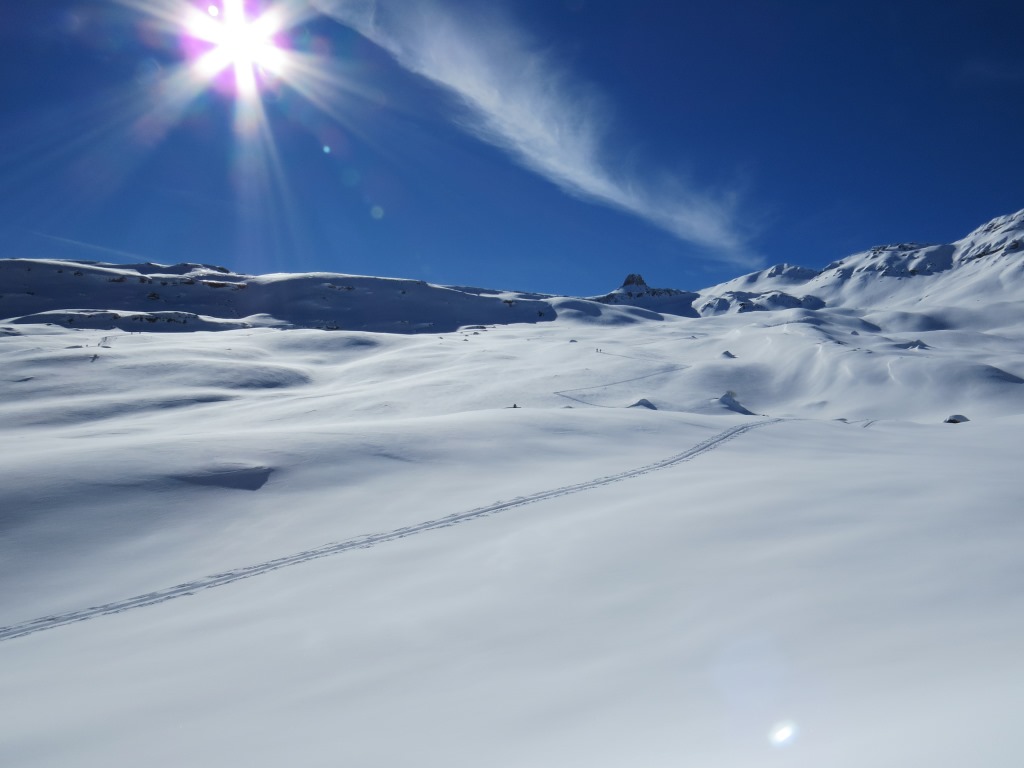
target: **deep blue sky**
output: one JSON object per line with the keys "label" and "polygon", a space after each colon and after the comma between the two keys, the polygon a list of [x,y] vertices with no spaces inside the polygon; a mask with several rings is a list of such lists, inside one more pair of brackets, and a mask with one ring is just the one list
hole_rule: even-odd
{"label": "deep blue sky", "polygon": [[[1024,5],[1016,2],[733,0],[379,0],[371,17],[371,0],[317,0],[320,12],[277,37],[282,46],[316,59],[317,83],[293,69],[262,92],[268,141],[260,144],[234,130],[235,94],[209,87],[177,114],[169,110],[171,78],[190,64],[175,29],[113,0],[0,1],[0,256],[216,263],[244,272],[320,270],[426,279],[432,282],[587,295],[617,287],[627,272],[641,272],[652,285],[695,289],[783,260],[813,268],[874,244],[903,241],[949,242],[992,217],[1024,208],[1020,169],[1024,168]],[[135,0],[134,5],[176,13],[185,0]]]}

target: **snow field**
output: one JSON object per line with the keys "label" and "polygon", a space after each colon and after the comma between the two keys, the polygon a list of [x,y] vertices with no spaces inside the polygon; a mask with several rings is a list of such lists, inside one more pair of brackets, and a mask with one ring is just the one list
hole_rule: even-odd
{"label": "snow field", "polygon": [[1019,476],[1024,393],[1019,237],[1024,215],[997,219],[954,245],[892,245],[849,257],[821,272],[778,266],[701,293],[712,317],[668,315],[697,294],[649,289],[641,280],[612,294],[639,306],[341,275],[242,276],[207,267],[0,260],[0,637],[0,766],[308,766],[699,766],[1018,768],[1023,752],[1017,733],[1024,606],[1020,560],[1024,498]]}
{"label": "snow field", "polygon": [[[1022,676],[1016,648],[1022,621],[1015,539],[1020,533],[1019,515],[1003,501],[1014,495],[1012,446],[1020,421],[997,428],[787,422],[759,429],[683,465],[457,526],[297,566],[155,606],[3,643],[13,740],[6,750],[17,763],[97,765],[143,759],[159,765],[248,761],[261,766],[297,759],[308,765],[394,763],[413,755],[425,764],[525,765],[534,760],[560,765],[620,765],[632,756],[652,765],[677,764],[680,758],[730,765],[902,764],[925,755],[940,766],[980,756],[990,765],[1011,765],[1013,704]],[[998,458],[955,482],[955,447]],[[785,750],[769,744],[767,732],[782,720],[798,724],[799,738]],[[435,513],[442,498],[399,492]]]}

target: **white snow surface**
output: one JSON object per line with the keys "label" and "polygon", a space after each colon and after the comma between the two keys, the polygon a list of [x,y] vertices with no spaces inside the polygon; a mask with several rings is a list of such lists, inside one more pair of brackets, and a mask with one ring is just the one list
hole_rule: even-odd
{"label": "white snow surface", "polygon": [[1020,478],[1024,416],[1024,212],[996,220],[951,246],[896,245],[849,257],[820,272],[783,265],[698,293],[650,288],[634,281],[599,301],[341,275],[246,276],[203,265],[125,265],[16,259],[0,264],[0,766],[486,766],[490,768],[616,766],[1017,768],[1024,760],[1019,724],[1024,675],[1024,486]]}

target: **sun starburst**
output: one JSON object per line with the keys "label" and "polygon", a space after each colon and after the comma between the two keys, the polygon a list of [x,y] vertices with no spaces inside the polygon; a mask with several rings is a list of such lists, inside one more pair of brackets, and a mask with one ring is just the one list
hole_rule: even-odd
{"label": "sun starburst", "polygon": [[238,95],[243,98],[253,98],[256,94],[262,78],[283,76],[287,61],[287,54],[276,39],[283,26],[279,15],[272,9],[252,19],[243,0],[223,0],[223,6],[209,5],[205,12],[197,8],[192,9],[186,24],[187,31],[194,39],[210,46],[195,62],[195,71],[205,78],[212,81],[230,68],[234,74],[234,82]]}
{"label": "sun starburst", "polygon": [[330,38],[315,28],[321,22],[320,0],[107,0],[128,12],[139,48],[155,51],[145,62],[147,75],[112,89],[107,100],[93,99],[93,107],[84,119],[93,127],[79,142],[92,168],[102,169],[102,175],[90,171],[89,182],[95,196],[108,197],[140,168],[145,156],[164,143],[177,129],[199,132],[230,112],[232,116],[232,140],[224,145],[238,224],[239,239],[248,253],[267,249],[269,240],[282,253],[294,248],[301,235],[295,226],[298,195],[292,191],[289,165],[279,154],[274,126],[291,137],[308,131],[315,146],[331,149],[327,139],[346,135],[336,124],[350,127],[364,97],[351,74],[355,67],[335,56]]}

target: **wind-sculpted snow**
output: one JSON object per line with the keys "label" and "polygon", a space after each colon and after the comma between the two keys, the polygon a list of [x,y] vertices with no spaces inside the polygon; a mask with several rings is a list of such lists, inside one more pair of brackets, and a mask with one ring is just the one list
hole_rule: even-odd
{"label": "wind-sculpted snow", "polygon": [[[0,628],[0,641],[23,637],[38,632],[161,603],[270,572],[358,549],[367,549],[401,539],[445,528],[555,498],[575,494],[630,479],[636,478],[690,461],[752,430],[776,423],[781,420],[771,419],[731,427],[677,455],[637,468],[583,482],[494,503],[486,506],[382,533],[368,535],[330,544],[249,566],[226,571],[157,591],[135,596],[127,599],[57,615],[43,617],[15,625]],[[270,473],[265,467],[243,473],[238,470],[213,472],[187,480],[203,484],[228,484],[232,487],[259,488]]]}

